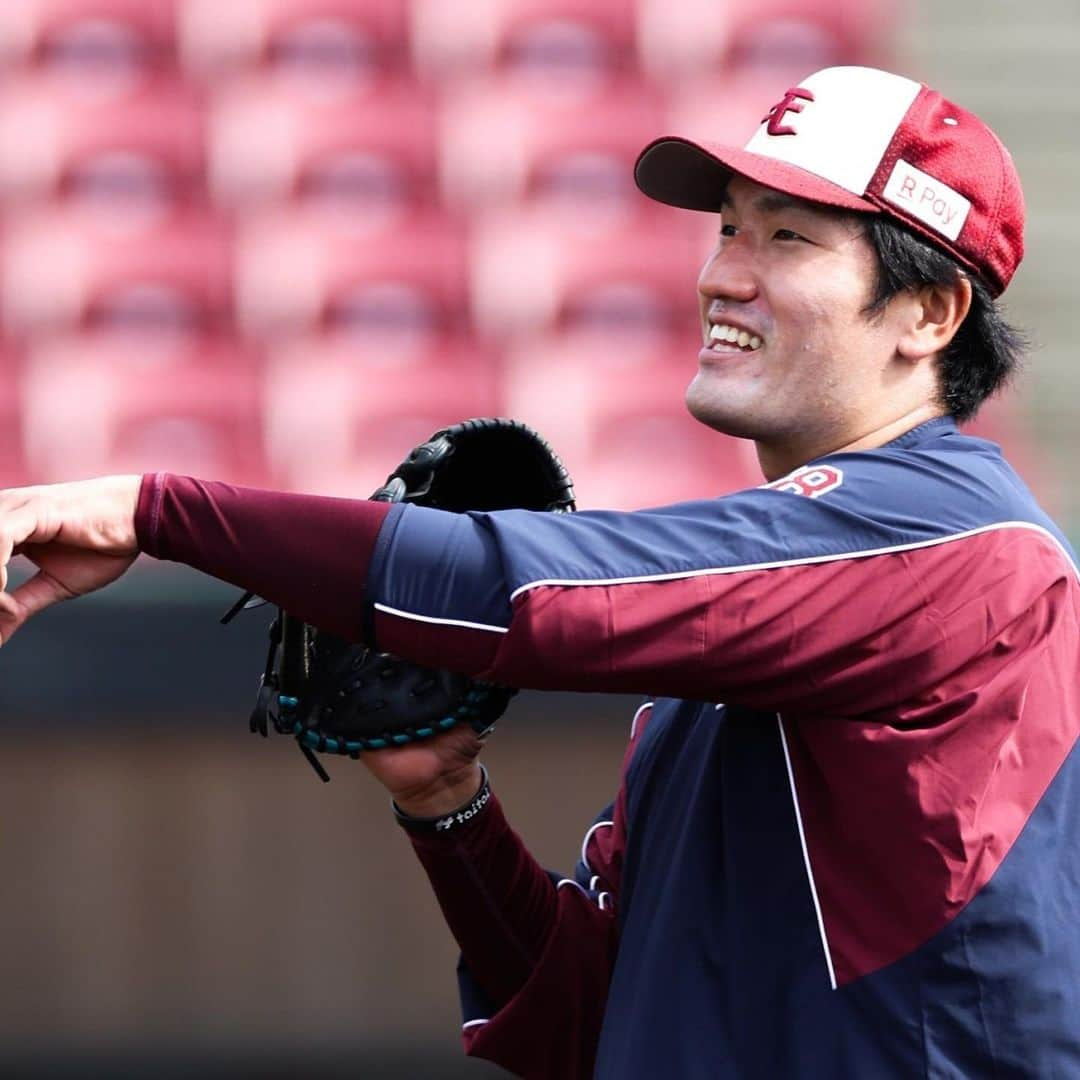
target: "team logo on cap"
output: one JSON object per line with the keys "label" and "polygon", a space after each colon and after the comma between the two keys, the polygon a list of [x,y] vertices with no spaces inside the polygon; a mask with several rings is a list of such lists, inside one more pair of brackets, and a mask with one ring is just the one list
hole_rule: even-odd
{"label": "team logo on cap", "polygon": [[802,113],[804,106],[803,101],[813,102],[815,98],[812,92],[800,87],[788,89],[781,101],[772,107],[763,119],[762,123],[768,122],[767,132],[771,135],[793,135],[798,134],[794,128],[784,123],[786,113]]}

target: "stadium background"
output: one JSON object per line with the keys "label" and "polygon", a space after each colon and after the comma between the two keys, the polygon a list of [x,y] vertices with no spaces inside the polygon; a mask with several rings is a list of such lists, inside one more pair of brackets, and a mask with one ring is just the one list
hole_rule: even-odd
{"label": "stadium background", "polygon": [[[534,423],[568,460],[583,506],[638,506],[729,490],[758,480],[746,446],[710,435],[682,414],[681,399],[697,347],[692,281],[716,223],[652,206],[631,187],[630,163],[647,140],[666,130],[743,141],[780,90],[830,62],[870,62],[919,76],[987,118],[1014,152],[1028,198],[1028,257],[1008,295],[1008,309],[1037,345],[1019,392],[989,408],[977,427],[1002,442],[1076,541],[1080,504],[1070,473],[1078,445],[1072,317],[1080,156],[1065,137],[1080,127],[1075,81],[1080,15],[1072,1],[954,0],[946,5],[880,0],[5,0],[0,6],[0,486],[157,468],[299,490],[365,495],[420,437],[465,415],[510,414]],[[215,620],[234,598],[228,589],[175,567],[140,566],[122,585],[34,622],[0,654],[0,849],[5,885],[0,891],[0,1069],[6,1075],[482,1077],[498,1071],[458,1057],[452,944],[381,793],[354,764],[332,762],[333,783],[321,786],[288,741],[256,742],[245,731],[268,619],[260,612],[225,630]],[[632,703],[623,699],[524,695],[492,743],[488,766],[515,823],[545,863],[568,869],[582,828],[612,791]]]}

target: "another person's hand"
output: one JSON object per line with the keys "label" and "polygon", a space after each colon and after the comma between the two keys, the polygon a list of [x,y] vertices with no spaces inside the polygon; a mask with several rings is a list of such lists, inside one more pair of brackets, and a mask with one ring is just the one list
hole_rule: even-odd
{"label": "another person's hand", "polygon": [[[100,479],[0,491],[0,645],[7,641],[27,619],[58,602],[89,593],[116,580],[130,567],[139,553],[134,521],[141,480],[140,476],[113,476]],[[8,593],[8,564],[14,555],[23,555],[37,566],[38,573]]]}

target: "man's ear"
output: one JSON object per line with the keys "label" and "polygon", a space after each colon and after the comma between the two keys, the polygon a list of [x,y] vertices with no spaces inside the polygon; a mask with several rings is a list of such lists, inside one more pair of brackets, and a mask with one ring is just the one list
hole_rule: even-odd
{"label": "man's ear", "polygon": [[915,294],[910,309],[910,316],[897,343],[897,351],[904,358],[915,361],[940,353],[948,346],[970,310],[972,299],[972,287],[967,275],[959,274],[953,283],[922,286]]}

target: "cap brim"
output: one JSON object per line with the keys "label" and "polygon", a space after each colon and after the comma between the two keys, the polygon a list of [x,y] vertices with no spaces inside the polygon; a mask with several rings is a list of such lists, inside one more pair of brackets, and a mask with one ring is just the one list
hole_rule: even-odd
{"label": "cap brim", "polygon": [[881,212],[872,202],[797,166],[735,147],[694,141],[676,136],[664,136],[650,143],[639,155],[634,170],[635,181],[642,192],[657,201],[686,209],[719,212],[724,192],[732,175],[736,174],[794,197],[845,209],[864,212]]}

